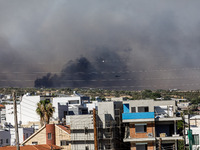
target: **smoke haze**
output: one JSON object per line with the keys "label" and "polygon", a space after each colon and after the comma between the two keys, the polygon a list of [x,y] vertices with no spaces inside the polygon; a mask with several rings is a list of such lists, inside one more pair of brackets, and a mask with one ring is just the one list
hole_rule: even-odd
{"label": "smoke haze", "polygon": [[36,1],[28,0],[20,0],[16,1],[6,0],[0,0],[0,87],[7,87],[11,86],[20,87],[83,87],[110,88],[135,89],[165,89],[169,88],[190,89],[199,89],[200,73],[200,30],[199,1],[194,1],[190,2],[185,0],[180,1],[160,1],[152,0],[151,2],[146,0],[137,1],[131,0],[123,1],[117,0],[105,1],[107,0],[97,1],[87,0],[81,1],[59,0],[55,1],[51,0]]}

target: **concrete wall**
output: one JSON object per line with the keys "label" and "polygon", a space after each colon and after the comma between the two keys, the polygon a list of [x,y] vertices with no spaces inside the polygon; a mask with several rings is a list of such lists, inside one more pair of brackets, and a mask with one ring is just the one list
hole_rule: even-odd
{"label": "concrete wall", "polygon": [[[10,142],[11,136],[9,131],[1,130],[0,131],[0,141],[4,142],[2,143],[0,143],[0,147],[5,146],[11,145],[10,144]],[[8,143],[6,143],[6,141],[8,138]]]}
{"label": "concrete wall", "polygon": [[87,114],[89,115],[82,115],[66,116],[68,121],[70,122],[71,135],[71,139],[72,143],[71,146],[72,150],[85,150],[85,147],[88,146],[89,150],[93,150],[94,148],[94,134],[93,119],[93,115]]}
{"label": "concrete wall", "polygon": [[69,121],[69,123],[66,123],[70,125],[70,129],[72,130],[77,129],[84,129],[86,126],[88,129],[92,129],[94,128],[93,125],[93,115],[87,114],[89,115],[79,115],[67,116],[65,117],[69,119],[65,119]]}
{"label": "concrete wall", "polygon": [[94,143],[88,142],[90,143],[75,143],[71,145],[71,150],[85,150],[86,149],[86,145],[89,149],[90,150],[94,150]]}
{"label": "concrete wall", "polygon": [[62,118],[65,118],[64,114],[65,110],[67,113],[68,109],[68,103],[66,102],[57,102],[59,103],[55,103],[54,102],[53,107],[55,107],[55,112],[53,114],[53,118],[54,120],[58,120],[62,121]]}
{"label": "concrete wall", "polygon": [[176,109],[175,100],[167,100],[159,101],[155,101],[151,99],[149,100],[134,100],[124,101],[123,104],[129,104],[129,111],[131,107],[136,107],[136,108],[136,112],[138,112],[138,108],[137,107],[142,106],[148,106],[149,108],[149,112],[154,112],[154,106],[171,106],[169,105],[173,106],[173,111],[175,112]]}

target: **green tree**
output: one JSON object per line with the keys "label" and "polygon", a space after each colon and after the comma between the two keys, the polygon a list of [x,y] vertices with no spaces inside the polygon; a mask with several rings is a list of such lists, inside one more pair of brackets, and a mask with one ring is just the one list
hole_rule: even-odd
{"label": "green tree", "polygon": [[54,111],[55,113],[55,108],[53,107],[49,100],[41,100],[41,101],[37,103],[36,113],[37,111],[37,113],[40,117],[40,123],[42,127],[44,124],[48,124],[50,120],[50,119],[53,115]]}

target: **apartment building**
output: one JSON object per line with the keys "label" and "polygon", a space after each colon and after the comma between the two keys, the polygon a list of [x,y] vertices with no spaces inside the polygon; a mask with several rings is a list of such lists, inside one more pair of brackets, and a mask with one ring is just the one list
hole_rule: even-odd
{"label": "apartment building", "polygon": [[177,133],[177,129],[176,125],[178,120],[182,120],[182,118],[176,116],[176,103],[174,100],[170,100],[166,101],[166,100],[161,101],[147,100],[130,100],[128,101],[124,101],[123,104],[123,109],[122,120],[125,126],[125,133],[124,142],[126,142],[130,143],[130,149],[133,150],[155,150],[159,148],[160,147],[164,149],[165,148],[172,148],[177,149],[177,140],[183,140],[183,137],[178,134]]}
{"label": "apartment building", "polygon": [[94,128],[93,119],[93,115],[88,114],[86,115],[74,115],[66,116],[66,121],[67,125],[70,125],[71,135],[71,149],[74,150],[94,150]]}
{"label": "apartment building", "polygon": [[[123,112],[122,106],[122,102],[98,102],[98,106],[96,112],[95,110],[96,118],[96,124],[97,138],[98,150],[112,150],[110,149],[120,150],[124,149],[124,145],[123,140],[124,132],[121,120],[122,110]],[[66,116],[66,122],[69,126],[70,124],[71,132],[71,146],[72,150],[78,150],[76,149],[85,150],[94,150],[94,125],[93,114],[87,114],[85,115],[76,115]]]}
{"label": "apartment building", "polygon": [[189,143],[188,134],[188,128],[185,129],[186,137],[186,145],[189,146],[189,144],[190,144],[192,145],[192,149],[197,150],[200,148],[200,137],[199,139],[200,135],[200,115],[190,115],[192,116],[185,115],[185,122],[188,123],[189,127],[190,125],[190,133],[192,134],[191,138],[192,138],[190,142],[192,141],[192,143],[190,143]]}

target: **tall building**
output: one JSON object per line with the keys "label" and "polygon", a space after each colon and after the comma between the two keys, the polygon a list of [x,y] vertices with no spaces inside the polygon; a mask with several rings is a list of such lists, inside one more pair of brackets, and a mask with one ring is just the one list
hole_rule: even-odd
{"label": "tall building", "polygon": [[183,140],[183,137],[178,134],[177,131],[177,121],[182,119],[181,117],[177,117],[176,114],[176,104],[174,100],[165,101],[143,100],[130,100],[128,101],[124,101],[123,104],[123,109],[122,120],[125,126],[125,133],[124,142],[130,143],[130,149],[133,150],[155,150],[160,148],[177,149],[177,141],[179,140]]}

